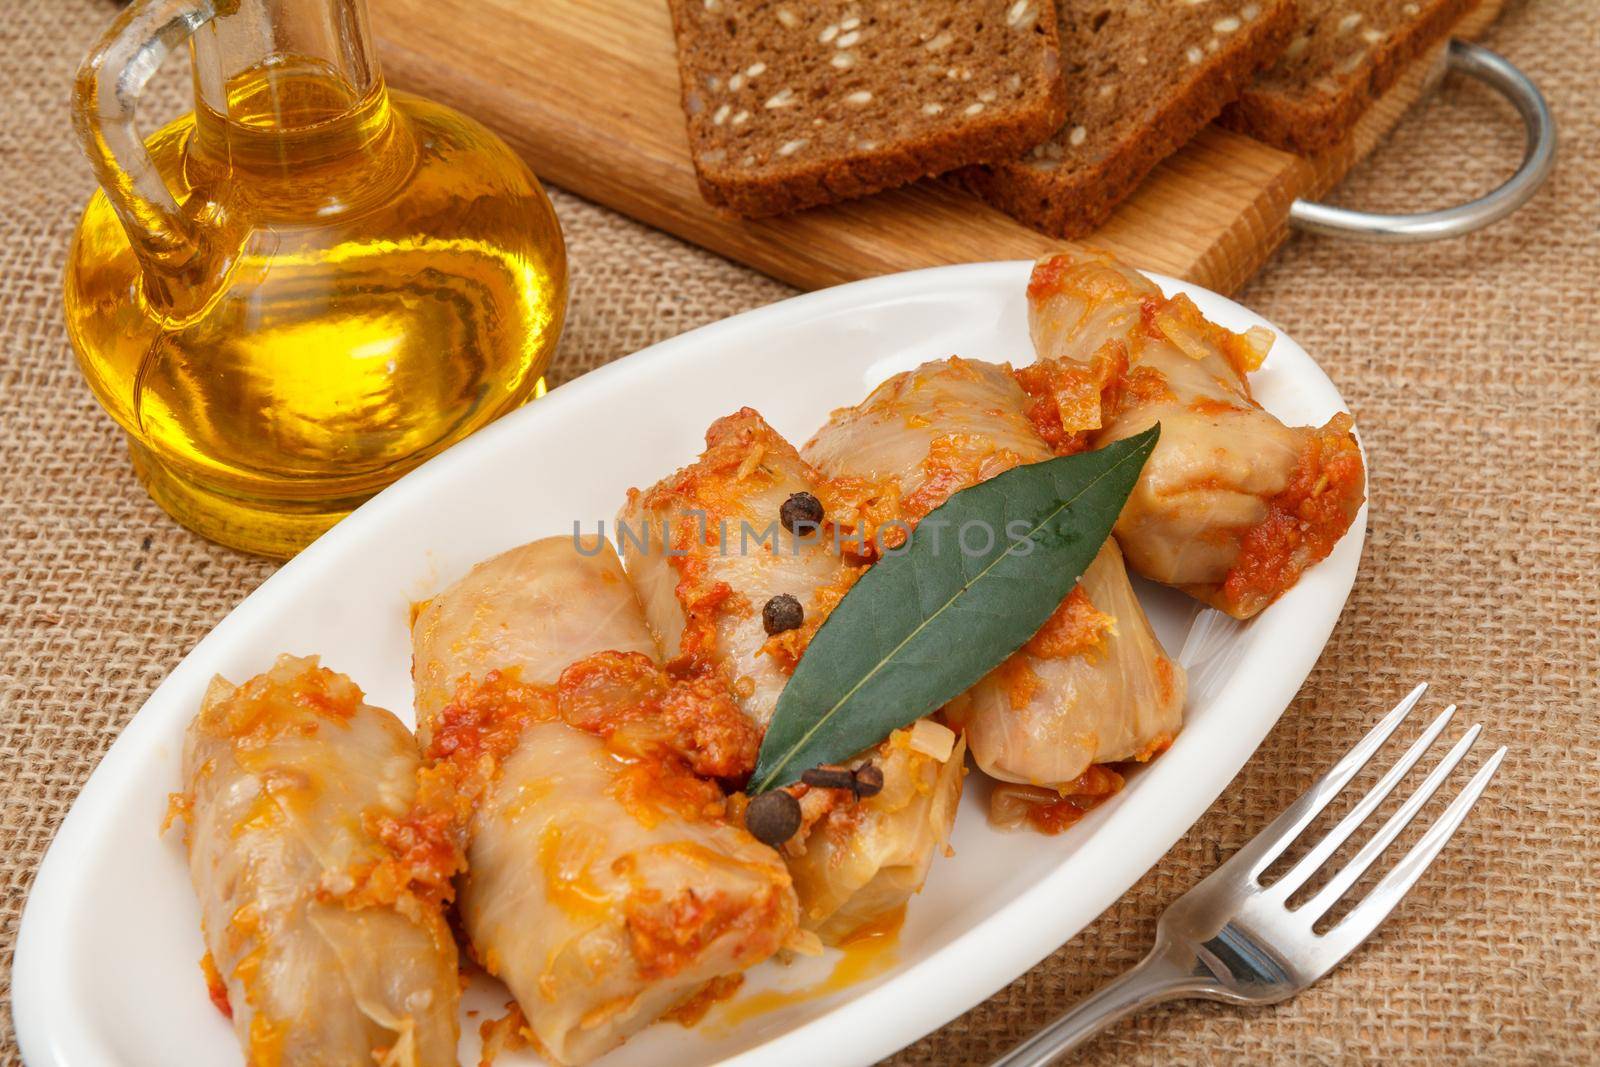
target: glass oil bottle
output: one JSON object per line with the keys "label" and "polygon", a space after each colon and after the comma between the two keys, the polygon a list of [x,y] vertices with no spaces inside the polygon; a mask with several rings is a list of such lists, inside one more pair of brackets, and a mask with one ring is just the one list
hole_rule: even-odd
{"label": "glass oil bottle", "polygon": [[[495,134],[448,107],[385,87],[369,44],[364,0],[138,0],[111,28],[80,71],[74,100],[76,124],[101,185],[85,212],[70,253],[65,285],[66,323],[83,373],[100,403],[128,434],[135,470],[155,500],[183,524],[221,543],[268,555],[289,556],[395,478],[543,390],[543,374],[558,338],[565,308],[566,268],[561,232],[547,197],[524,163]],[[143,140],[134,129],[134,107],[145,83],[167,53],[187,42],[191,50],[196,110]]]}

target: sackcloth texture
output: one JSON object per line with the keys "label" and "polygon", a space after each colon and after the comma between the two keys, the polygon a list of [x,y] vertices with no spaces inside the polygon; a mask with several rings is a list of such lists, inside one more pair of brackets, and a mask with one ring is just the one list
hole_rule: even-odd
{"label": "sackcloth texture", "polygon": [[[1591,0],[1536,0],[1514,5],[1484,39],[1540,84],[1561,123],[1562,157],[1547,188],[1510,220],[1464,240],[1386,249],[1296,235],[1237,297],[1288,331],[1325,367],[1353,408],[1371,458],[1371,529],[1352,598],[1310,679],[1254,758],[1177,847],[1085,931],[993,997],[892,1058],[903,1067],[985,1063],[1135,961],[1151,942],[1159,911],[1267,823],[1409,686],[1424,678],[1511,751],[1491,795],[1380,933],[1331,976],[1291,1002],[1255,1011],[1189,1001],[1156,1008],[1098,1038],[1080,1063],[1580,1063],[1600,1061],[1600,919],[1593,899],[1600,858],[1600,710],[1595,704],[1600,622],[1600,96],[1600,23]],[[134,480],[120,434],[92,400],[72,361],[60,313],[60,275],[72,227],[94,184],[69,127],[71,72],[115,10],[108,0],[3,4],[0,174],[0,614],[0,1000],[0,1061],[18,1063],[9,1008],[9,965],[23,905],[39,861],[89,773],[148,694],[208,630],[276,566],[208,543],[170,522]],[[792,294],[785,286],[557,189],[551,192],[569,240],[573,300],[551,383],[559,384],[662,338]],[[1451,77],[1339,189],[1337,201],[1386,211],[1436,207],[1494,187],[1521,157],[1522,131],[1510,109],[1477,85]],[[163,73],[159,98],[176,113],[185,85]]]}

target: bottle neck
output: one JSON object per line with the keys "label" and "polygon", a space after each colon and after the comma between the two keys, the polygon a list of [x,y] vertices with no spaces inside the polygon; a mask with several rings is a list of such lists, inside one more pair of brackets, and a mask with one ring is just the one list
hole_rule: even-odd
{"label": "bottle neck", "polygon": [[208,156],[251,170],[299,170],[366,147],[387,131],[389,113],[382,78],[370,41],[366,0],[215,0],[216,14],[191,37],[198,146]]}

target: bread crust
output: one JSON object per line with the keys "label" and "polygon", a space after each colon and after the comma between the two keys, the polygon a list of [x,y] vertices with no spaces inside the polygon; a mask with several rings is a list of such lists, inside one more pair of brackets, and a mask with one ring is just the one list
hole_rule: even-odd
{"label": "bread crust", "polygon": [[1224,108],[1218,123],[1286,151],[1308,156],[1326,150],[1343,139],[1376,99],[1393,86],[1412,61],[1446,37],[1459,20],[1476,6],[1480,0],[1434,0],[1400,31],[1389,35],[1356,69],[1340,77],[1335,92],[1312,92],[1309,87],[1279,88],[1258,83],[1244,90],[1238,99]]}
{"label": "bread crust", "polygon": [[977,117],[952,114],[946,123],[915,138],[902,138],[873,148],[784,161],[768,160],[752,173],[733,159],[707,159],[716,149],[697,133],[692,36],[694,23],[690,5],[700,6],[705,0],[669,0],[678,47],[681,98],[688,121],[687,134],[701,197],[725,214],[755,219],[860,197],[973,164],[1016,157],[1057,130],[1066,115],[1067,99],[1062,77],[1054,0],[1036,0],[1043,55],[1038,69],[1030,80],[1031,100],[1017,106],[989,108]]}
{"label": "bread crust", "polygon": [[1123,134],[1094,168],[1079,170],[1041,169],[1020,158],[995,165],[965,168],[953,176],[956,181],[1004,212],[1051,236],[1077,238],[1099,227],[1160,161],[1172,154],[1218,115],[1226,103],[1236,98],[1253,76],[1281,52],[1297,22],[1293,0],[1284,0],[1262,12],[1249,34],[1240,34],[1188,78],[1177,92],[1171,93],[1145,122]]}

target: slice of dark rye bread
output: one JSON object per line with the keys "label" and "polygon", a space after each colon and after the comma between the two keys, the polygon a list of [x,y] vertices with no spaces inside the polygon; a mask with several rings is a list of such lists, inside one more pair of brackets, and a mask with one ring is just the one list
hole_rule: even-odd
{"label": "slice of dark rye bread", "polygon": [[1157,164],[1194,136],[1283,48],[1294,25],[1294,0],[1057,0],[1069,103],[1064,126],[1050,139],[1010,162],[960,171],[957,180],[1005,212],[1050,235],[1072,238],[1096,228]]}
{"label": "slice of dark rye bread", "polygon": [[747,217],[767,216],[868,194],[973,163],[1013,157],[1044,138],[1062,122],[1064,102],[1053,0],[670,0],[690,146],[702,195],[712,204]]}
{"label": "slice of dark rye bread", "polygon": [[1444,38],[1459,19],[1476,5],[1477,0],[1300,0],[1300,22],[1280,58],[1264,72],[1223,112],[1222,124],[1286,150],[1309,154],[1328,148],[1346,135],[1376,97],[1392,86],[1413,59]]}

